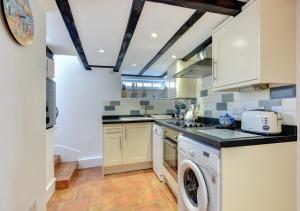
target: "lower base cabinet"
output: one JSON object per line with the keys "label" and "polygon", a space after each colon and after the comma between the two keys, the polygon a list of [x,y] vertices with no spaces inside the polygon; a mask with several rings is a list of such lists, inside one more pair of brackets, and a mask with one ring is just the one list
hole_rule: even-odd
{"label": "lower base cabinet", "polygon": [[127,123],[129,124],[124,124],[104,125],[104,174],[110,174],[123,172],[137,170],[152,168],[152,123]]}

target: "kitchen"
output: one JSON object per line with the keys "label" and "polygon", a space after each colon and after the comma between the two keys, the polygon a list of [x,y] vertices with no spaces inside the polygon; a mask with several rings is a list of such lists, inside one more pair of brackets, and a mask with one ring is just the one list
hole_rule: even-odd
{"label": "kitchen", "polygon": [[[107,195],[111,197],[98,203],[94,208],[99,210],[108,208],[140,210],[146,209],[161,210],[284,210],[295,210],[296,202],[296,147],[297,140],[296,115],[296,63],[293,54],[295,47],[295,32],[292,2],[282,10],[283,2],[266,7],[267,1],[249,1],[242,7],[242,11],[234,17],[210,13],[205,15],[194,12],[188,21],[195,21],[180,39],[175,37],[181,33],[181,27],[170,40],[141,70],[139,61],[148,53],[142,54],[141,47],[137,45],[142,38],[148,37],[150,43],[157,42],[162,34],[149,29],[146,35],[141,26],[148,23],[147,15],[152,15],[151,11],[168,8],[172,13],[176,8],[155,3],[146,2],[143,11],[121,67],[122,76],[117,87],[118,96],[105,96],[102,106],[102,141],[95,145],[90,142],[73,144],[85,127],[81,123],[77,123],[78,132],[71,131],[73,136],[67,137],[65,124],[69,121],[64,115],[72,105],[77,113],[72,121],[78,121],[85,111],[84,101],[91,104],[90,98],[81,96],[79,88],[77,98],[81,108],[76,109],[75,99],[64,100],[72,93],[62,90],[68,89],[67,78],[73,77],[70,72],[65,76],[61,74],[69,68],[64,58],[55,59],[56,67],[57,96],[60,113],[55,134],[65,134],[57,137],[54,154],[59,154],[64,162],[78,160],[79,170],[103,165],[101,172],[108,181],[112,180],[112,187],[104,192],[99,189],[100,194],[87,194],[87,198],[75,191],[71,193],[88,200]],[[71,150],[64,149],[63,145],[80,151],[88,143],[94,148],[100,144],[103,151],[103,158],[74,156]],[[184,41],[196,39],[195,34],[203,37],[200,45],[191,47],[189,53],[180,52],[179,47],[183,48]],[[64,203],[71,203],[70,199],[56,202],[58,191],[54,195],[48,206],[53,210]],[[287,24],[281,24],[276,27],[270,27],[275,20],[267,17],[281,11],[280,21]],[[94,83],[80,75],[73,86],[83,80],[90,86]],[[154,70],[162,67],[163,71],[152,77]],[[135,191],[130,190],[130,186],[139,188]],[[148,186],[147,181],[151,184],[155,183],[154,188]],[[148,197],[156,194],[160,196],[148,199]],[[273,46],[277,46],[280,51],[275,51]],[[205,35],[199,31],[208,30]],[[169,43],[173,43],[175,38],[175,43],[171,48]],[[137,183],[130,181],[136,177]],[[134,76],[141,71],[143,75]],[[147,179],[151,172],[151,181]],[[91,110],[98,109],[91,105]],[[105,85],[112,88],[112,84]],[[73,187],[71,181],[69,189]],[[128,201],[127,205],[122,200]]]}
{"label": "kitchen", "polygon": [[2,154],[5,172],[1,185],[5,194],[1,195],[0,210],[17,211],[24,210],[37,211],[154,210],[205,211],[268,211],[297,210],[297,147],[297,125],[299,121],[297,99],[299,78],[297,72],[299,56],[297,46],[298,42],[297,27],[299,16],[297,0],[228,0],[222,1],[178,0],[41,0],[3,0],[3,31],[0,41],[5,47],[3,69],[7,70],[1,82],[3,86],[3,117],[8,120],[3,125],[1,140],[7,140]]}

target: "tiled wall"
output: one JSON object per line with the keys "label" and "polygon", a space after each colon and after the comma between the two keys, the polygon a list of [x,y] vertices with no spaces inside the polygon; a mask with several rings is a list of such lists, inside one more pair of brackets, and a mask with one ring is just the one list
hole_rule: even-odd
{"label": "tiled wall", "polygon": [[122,99],[118,101],[105,101],[104,104],[104,115],[144,115],[145,113],[145,108],[147,114],[173,114],[174,112],[175,100],[171,100],[165,99],[166,100],[156,99],[151,100],[133,99]]}
{"label": "tiled wall", "polygon": [[198,80],[197,92],[198,94],[197,98],[197,102],[200,108],[199,116],[212,117],[217,118],[221,115],[228,113],[232,115],[240,121],[242,112],[246,110],[257,109],[257,108],[261,109],[272,110],[277,112],[282,113],[283,121],[284,124],[292,125],[296,125],[296,86],[286,86],[276,87],[269,89],[259,91],[255,91],[254,88],[250,88],[244,89],[239,92],[212,92],[211,88],[212,86],[212,80],[211,76],[209,76]]}

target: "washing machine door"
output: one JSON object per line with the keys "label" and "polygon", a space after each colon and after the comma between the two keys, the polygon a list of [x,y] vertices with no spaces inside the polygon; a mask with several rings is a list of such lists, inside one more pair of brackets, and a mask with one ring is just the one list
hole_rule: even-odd
{"label": "washing machine door", "polygon": [[186,209],[190,211],[207,211],[208,207],[208,193],[205,181],[202,173],[198,166],[193,162],[190,160],[185,160],[181,162],[179,169],[179,188],[182,202]]}

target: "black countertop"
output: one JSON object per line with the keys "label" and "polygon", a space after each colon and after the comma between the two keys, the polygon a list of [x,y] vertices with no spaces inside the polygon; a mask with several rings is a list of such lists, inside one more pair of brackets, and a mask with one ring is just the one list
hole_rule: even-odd
{"label": "black countertop", "polygon": [[[270,144],[276,143],[293,142],[297,141],[297,126],[289,126],[283,125],[283,133],[279,135],[260,135],[256,137],[248,138],[223,139],[213,136],[212,136],[199,132],[199,128],[195,129],[196,128],[184,128],[168,123],[173,121],[167,120],[156,120],[156,124],[170,128],[175,130],[183,134],[183,135],[196,141],[202,142],[218,149],[222,148],[235,147],[255,145]],[[206,127],[200,129],[211,129],[215,127]],[[241,129],[235,129],[239,131]]]}
{"label": "black countertop", "polygon": [[[176,122],[176,119],[162,120],[158,120],[154,118],[143,119],[137,120],[121,120],[119,116],[104,116],[102,122],[104,124],[114,124],[131,123],[150,122],[154,122],[159,125],[173,129],[183,134],[183,135],[196,141],[204,143],[218,149],[231,147],[235,147],[256,145],[269,144],[289,142],[297,142],[297,127],[293,126],[283,125],[283,132],[278,135],[260,135],[255,137],[249,138],[245,138],[223,139],[203,133],[198,132],[199,128],[183,128],[169,122]],[[209,124],[210,120],[206,118],[204,123]],[[215,127],[204,127],[200,129],[211,129]],[[215,125],[216,119],[211,119],[212,123]],[[239,131],[241,129],[235,129]]]}

